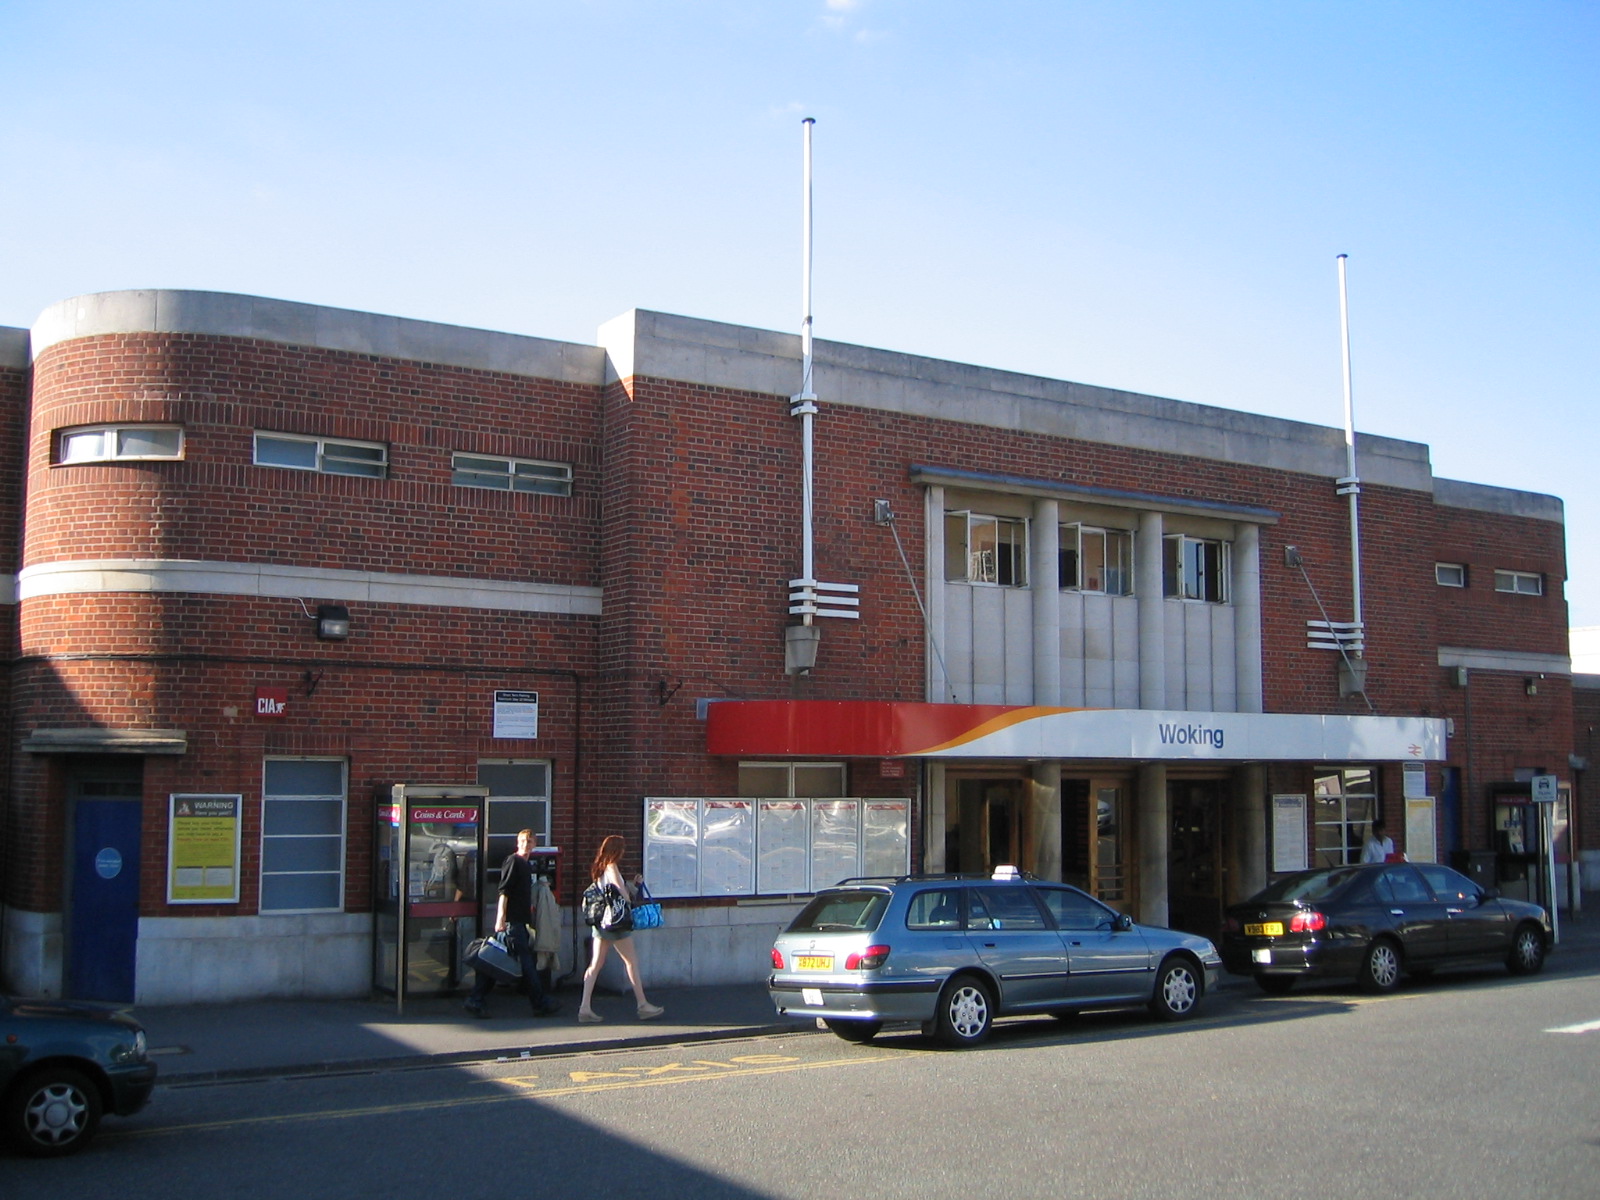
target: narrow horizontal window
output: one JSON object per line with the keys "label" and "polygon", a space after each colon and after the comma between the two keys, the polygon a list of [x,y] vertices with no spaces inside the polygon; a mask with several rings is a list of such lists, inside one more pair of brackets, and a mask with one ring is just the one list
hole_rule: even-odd
{"label": "narrow horizontal window", "polygon": [[1133,553],[1131,532],[1096,528],[1079,524],[1061,525],[1058,560],[1058,582],[1062,589],[1113,595],[1131,595],[1133,591]]}
{"label": "narrow horizontal window", "polygon": [[1544,578],[1542,574],[1519,571],[1497,569],[1494,574],[1496,591],[1500,592],[1536,596],[1544,595]]}
{"label": "narrow horizontal window", "polygon": [[1436,581],[1440,586],[1462,588],[1467,587],[1467,569],[1464,564],[1436,562]]}
{"label": "narrow horizontal window", "polygon": [[1168,598],[1224,603],[1228,601],[1228,574],[1231,545],[1224,541],[1191,537],[1184,535],[1169,535],[1164,538],[1163,569],[1163,595]]}
{"label": "narrow horizontal window", "polygon": [[123,425],[105,425],[60,431],[58,435],[56,463],[63,465],[124,460],[169,460],[183,458],[184,441],[182,428],[173,426]]}
{"label": "narrow horizontal window", "polygon": [[387,474],[387,450],[383,445],[294,435],[257,432],[255,436],[255,464],[334,474],[381,478]]}
{"label": "narrow horizontal window", "polygon": [[452,483],[461,486],[563,496],[571,496],[572,469],[569,464],[460,453],[455,453],[452,462]]}
{"label": "narrow horizontal window", "polygon": [[1028,524],[1026,520],[959,511],[946,513],[946,577],[948,581],[1014,587],[1028,587],[1027,564]]}

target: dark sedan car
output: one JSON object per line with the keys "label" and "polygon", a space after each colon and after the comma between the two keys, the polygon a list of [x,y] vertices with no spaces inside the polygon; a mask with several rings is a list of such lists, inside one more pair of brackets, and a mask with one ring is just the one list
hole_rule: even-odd
{"label": "dark sedan car", "polygon": [[1381,993],[1397,986],[1402,973],[1423,976],[1438,968],[1462,964],[1503,962],[1515,974],[1536,974],[1542,967],[1552,931],[1546,911],[1539,905],[1503,898],[1446,866],[1395,862],[1299,872],[1279,878],[1252,898],[1227,909],[1220,949],[1227,971],[1254,977],[1263,991],[1285,993],[1301,977],[1355,978],[1364,989]]}
{"label": "dark sedan car", "polygon": [[148,1059],[145,1032],[134,1018],[112,1009],[59,1001],[0,998],[0,1130],[15,1149],[36,1156],[58,1156],[76,1152],[92,1138],[103,1112],[129,1116],[144,1106],[152,1093],[158,1068]]}

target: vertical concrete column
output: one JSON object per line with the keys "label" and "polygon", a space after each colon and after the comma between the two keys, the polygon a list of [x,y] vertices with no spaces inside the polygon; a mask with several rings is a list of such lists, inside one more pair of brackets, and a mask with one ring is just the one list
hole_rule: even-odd
{"label": "vertical concrete column", "polygon": [[1135,585],[1137,593],[1140,707],[1146,709],[1163,709],[1167,707],[1165,659],[1165,637],[1162,563],[1164,522],[1160,512],[1145,512],[1141,514],[1136,543]]}
{"label": "vertical concrete column", "polygon": [[944,487],[930,486],[924,493],[924,577],[922,588],[926,597],[927,627],[924,632],[925,696],[931,702],[951,702],[951,682],[944,677],[945,613],[944,559],[945,555]]}
{"label": "vertical concrete column", "polygon": [[1052,499],[1039,499],[1034,502],[1030,536],[1030,597],[1032,605],[1033,700],[1036,705],[1056,706],[1061,704],[1061,676],[1059,558],[1059,503]]}
{"label": "vertical concrete column", "polygon": [[1029,818],[1032,825],[1032,839],[1035,850],[1034,872],[1042,878],[1059,882],[1063,879],[1061,815],[1061,766],[1059,762],[1045,762],[1031,765],[1031,777]]}
{"label": "vertical concrete column", "polygon": [[946,771],[942,762],[928,762],[925,769],[926,803],[926,818],[923,835],[923,869],[931,873],[941,873],[947,870],[945,840],[947,822]]}
{"label": "vertical concrete column", "polygon": [[1140,766],[1137,775],[1138,803],[1138,901],[1135,918],[1142,923],[1167,926],[1169,918],[1169,893],[1170,821],[1167,786],[1167,770],[1164,763],[1149,763]]}
{"label": "vertical concrete column", "polygon": [[1256,713],[1263,712],[1262,629],[1260,589],[1260,543],[1258,526],[1251,524],[1239,524],[1235,528],[1232,550],[1231,598],[1234,612],[1235,682],[1237,712]]}
{"label": "vertical concrete column", "polygon": [[1268,859],[1266,797],[1266,771],[1261,763],[1241,765],[1233,771],[1234,813],[1229,881],[1223,903],[1235,903],[1249,897],[1266,885],[1268,878]]}

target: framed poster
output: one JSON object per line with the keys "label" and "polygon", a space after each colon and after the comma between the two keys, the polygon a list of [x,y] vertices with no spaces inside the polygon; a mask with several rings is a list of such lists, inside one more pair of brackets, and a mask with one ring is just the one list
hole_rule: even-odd
{"label": "framed poster", "polygon": [[863,802],[862,827],[862,856],[861,873],[866,876],[899,876],[908,873],[909,855],[909,803],[902,799],[868,799]]}
{"label": "framed poster", "polygon": [[1272,796],[1272,836],[1273,872],[1292,872],[1308,869],[1307,823],[1307,797],[1303,794],[1285,794]]}
{"label": "framed poster", "polygon": [[757,801],[758,854],[757,863],[757,892],[768,895],[809,892],[809,814],[806,800],[773,798]]}
{"label": "framed poster", "polygon": [[646,798],[645,804],[644,875],[652,894],[663,897],[697,895],[699,887],[699,801],[695,799]]}
{"label": "framed poster", "polygon": [[1435,798],[1425,796],[1405,799],[1405,834],[1404,849],[1407,860],[1415,862],[1437,862],[1437,847],[1435,817]]}
{"label": "framed poster", "polygon": [[700,820],[701,837],[699,895],[749,895],[754,888],[755,832],[754,801],[745,799],[706,799],[702,801]]}
{"label": "framed poster", "polygon": [[819,799],[811,801],[812,863],[812,890],[833,885],[842,879],[858,875],[860,871],[860,823],[861,801],[857,799]]}
{"label": "framed poster", "polygon": [[236,794],[171,794],[169,798],[167,902],[171,904],[239,903],[239,893],[242,795]]}

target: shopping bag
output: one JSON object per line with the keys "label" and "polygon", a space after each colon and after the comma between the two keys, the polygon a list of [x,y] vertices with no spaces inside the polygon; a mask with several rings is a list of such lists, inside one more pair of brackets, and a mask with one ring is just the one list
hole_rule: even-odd
{"label": "shopping bag", "polygon": [[463,962],[469,967],[504,983],[513,983],[520,980],[522,973],[521,964],[517,956],[509,950],[504,932],[472,940],[465,953]]}
{"label": "shopping bag", "polygon": [[638,887],[637,899],[632,906],[633,927],[636,931],[659,928],[663,922],[661,905],[653,899],[647,886],[641,883]]}

